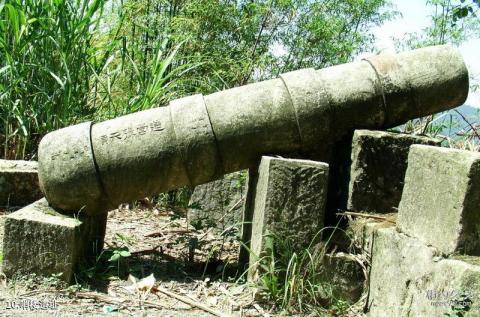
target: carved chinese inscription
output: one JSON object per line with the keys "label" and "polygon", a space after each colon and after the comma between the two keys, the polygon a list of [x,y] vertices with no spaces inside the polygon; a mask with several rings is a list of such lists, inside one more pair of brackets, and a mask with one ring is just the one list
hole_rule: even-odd
{"label": "carved chinese inscription", "polygon": [[143,123],[132,127],[128,127],[123,129],[111,132],[100,136],[101,143],[104,144],[119,140],[125,140],[133,137],[139,135],[144,135],[148,133],[154,132],[163,131],[165,128],[160,120],[155,120],[147,124],[148,123]]}

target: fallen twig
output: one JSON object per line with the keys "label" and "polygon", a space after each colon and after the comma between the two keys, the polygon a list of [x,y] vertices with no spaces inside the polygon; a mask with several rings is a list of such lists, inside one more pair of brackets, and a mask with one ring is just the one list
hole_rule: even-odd
{"label": "fallen twig", "polygon": [[128,302],[132,302],[139,303],[155,308],[164,309],[168,308],[167,306],[157,303],[151,301],[141,300],[143,301],[132,299],[128,299],[120,297],[115,297],[104,294],[93,292],[79,292],[75,293],[76,298],[90,299],[94,299],[103,302],[113,304],[123,304]]}
{"label": "fallen twig", "polygon": [[478,140],[480,140],[480,136],[477,131],[477,130],[463,114],[459,111],[455,109],[453,110],[468,124],[471,129],[471,130],[475,136],[476,136]]}
{"label": "fallen twig", "polygon": [[351,216],[358,217],[369,218],[384,221],[392,223],[397,223],[393,220],[392,220],[388,217],[381,216],[369,214],[367,213],[361,213],[357,212],[343,211],[345,212],[337,213],[336,214],[336,215],[343,216]]}
{"label": "fallen twig", "polygon": [[134,255],[138,256],[139,255],[144,255],[148,254],[157,253],[159,248],[160,248],[160,252],[162,252],[161,247],[160,245],[159,245],[152,248],[139,250],[138,251],[134,251],[130,252],[132,256]]}
{"label": "fallen twig", "polygon": [[178,300],[189,305],[203,310],[215,316],[222,317],[229,317],[230,315],[220,312],[205,305],[201,303],[197,300],[198,301],[195,301],[185,296],[179,295],[161,287],[154,287],[153,286],[152,291],[156,291]]}
{"label": "fallen twig", "polygon": [[170,230],[165,230],[157,231],[145,234],[144,237],[153,237],[162,236],[169,233],[188,233],[192,231],[188,229],[168,229]]}
{"label": "fallen twig", "polygon": [[270,317],[270,314],[266,313],[260,305],[256,303],[254,303],[253,306],[263,317]]}
{"label": "fallen twig", "polygon": [[115,297],[104,294],[93,292],[77,292],[76,294],[75,292],[75,297],[79,298],[88,299],[95,299],[95,300],[107,303],[116,304],[121,304],[127,301],[128,300],[123,298],[117,297]]}
{"label": "fallen twig", "polygon": [[68,292],[55,289],[47,289],[45,290],[35,290],[31,291],[18,295],[19,298],[29,297],[33,295],[48,294],[54,293],[63,294],[68,294]]}

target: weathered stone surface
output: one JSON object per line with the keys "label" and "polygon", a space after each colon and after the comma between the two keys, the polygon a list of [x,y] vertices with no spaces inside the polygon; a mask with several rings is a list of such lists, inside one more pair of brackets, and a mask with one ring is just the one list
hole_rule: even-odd
{"label": "weathered stone surface", "polygon": [[430,272],[439,253],[433,248],[426,246],[417,239],[409,237],[396,231],[394,227],[375,230],[373,244],[370,275],[370,287],[368,300],[369,316],[377,316],[381,317],[396,316],[402,316],[401,313],[407,298],[407,288],[412,281],[420,278]]}
{"label": "weathered stone surface", "polygon": [[42,194],[39,187],[38,176],[38,164],[34,161],[24,161],[0,160],[0,206],[25,206],[41,198]]}
{"label": "weathered stone surface", "polygon": [[236,227],[240,228],[242,219],[246,186],[247,170],[229,174],[218,180],[202,185],[196,186],[189,202],[188,219],[190,223],[196,227],[213,227],[221,231],[232,227]]}
{"label": "weathered stone surface", "polygon": [[258,177],[252,199],[251,205],[246,207],[253,208],[252,234],[250,246],[251,250],[250,259],[250,279],[254,278],[258,256],[262,257],[265,253],[267,246],[272,245],[272,238],[281,238],[283,242],[291,243],[291,247],[299,250],[307,247],[323,227],[324,213],[328,181],[328,164],[304,160],[275,158],[263,156],[258,171]]}
{"label": "weathered stone surface", "polygon": [[99,123],[87,123],[52,132],[43,138],[39,146],[39,168],[40,182],[50,203],[57,208],[75,212],[86,206],[85,210],[101,210],[106,196],[108,205],[114,207],[120,203],[175,189],[187,185],[196,185],[213,180],[225,174],[252,167],[261,155],[288,153],[297,151],[306,152],[321,143],[332,143],[356,128],[375,129],[393,127],[410,119],[452,108],[463,103],[468,95],[468,72],[458,51],[449,46],[435,46],[393,55],[385,55],[318,70],[304,70],[283,75],[279,78],[251,84],[211,94],[174,101],[167,107],[157,107]]}
{"label": "weathered stone surface", "polygon": [[[400,316],[480,316],[480,259],[477,257],[462,257],[455,259],[450,259],[442,260],[434,265],[432,271],[409,284],[405,302]],[[456,310],[452,308],[456,305]]]}
{"label": "weathered stone surface", "polygon": [[76,217],[62,215],[49,206],[45,199],[41,199],[32,204],[6,216],[4,226],[2,271],[8,276],[33,273],[45,276],[62,273],[61,278],[68,282],[72,280],[75,269],[80,262],[87,259],[102,249],[106,225],[106,213],[99,214],[94,217],[81,216]]}
{"label": "weathered stone surface", "polygon": [[[479,257],[458,256],[448,259],[442,258],[440,252],[434,248],[426,246],[419,240],[398,232],[394,228],[378,229],[374,236],[370,281],[370,290],[368,303],[369,311],[368,316],[392,316],[396,317],[419,316],[480,316],[480,261]],[[465,314],[457,315],[452,308],[455,304]],[[453,315],[443,315],[449,312]]]}
{"label": "weathered stone surface", "polygon": [[417,144],[438,145],[441,141],[430,138],[405,134],[380,131],[360,130],[355,130],[352,140],[351,165],[347,209],[363,212],[382,213],[390,213],[399,205],[404,185],[405,172],[407,168],[407,162],[409,149],[412,144]]}
{"label": "weathered stone surface", "polygon": [[327,292],[326,297],[332,299],[345,301],[349,303],[356,303],[360,298],[364,289],[365,275],[362,267],[353,255],[340,252],[331,255],[327,253],[323,258],[319,270],[324,288],[330,288]]}
{"label": "weathered stone surface", "polygon": [[397,226],[403,232],[437,248],[445,254],[455,253],[471,255],[480,255],[480,218],[477,213],[480,205],[480,153],[460,150],[418,145],[413,145],[410,151],[408,167],[405,180],[405,187],[400,205]]}

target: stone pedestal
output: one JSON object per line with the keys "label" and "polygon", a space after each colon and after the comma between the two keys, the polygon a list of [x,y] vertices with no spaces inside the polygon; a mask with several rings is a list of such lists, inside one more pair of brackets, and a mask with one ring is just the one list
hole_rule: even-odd
{"label": "stone pedestal", "polygon": [[394,228],[378,229],[374,235],[368,303],[368,317],[438,316],[478,316],[480,312],[480,257],[462,256],[455,256],[448,259],[443,258],[440,252],[433,247],[427,246],[417,239],[398,232]]}
{"label": "stone pedestal", "polygon": [[405,305],[402,310],[401,316],[480,316],[480,259],[477,257],[467,257],[455,257],[438,262],[429,273],[414,281],[410,282],[406,295]]}
{"label": "stone pedestal", "polygon": [[33,161],[0,160],[0,207],[23,207],[41,198],[42,194],[39,187],[38,176],[37,170],[38,166],[37,162]]}
{"label": "stone pedestal", "polygon": [[328,181],[328,164],[314,161],[268,157],[263,156],[258,169],[258,178],[250,181],[245,215],[253,217],[250,244],[250,261],[249,280],[255,279],[258,260],[268,254],[273,246],[275,253],[275,239],[281,239],[282,243],[288,243],[290,247],[300,251],[309,246],[313,239],[320,239],[320,232],[324,224],[324,214]]}
{"label": "stone pedestal", "polygon": [[360,130],[356,130],[352,138],[351,157],[351,162],[349,182],[347,208],[358,212],[381,213],[391,213],[398,207],[401,197],[403,188],[409,150],[412,144],[417,144],[438,145],[440,141],[435,139],[425,137],[406,134],[380,131]]}
{"label": "stone pedestal", "polygon": [[49,206],[45,199],[41,199],[30,205],[6,216],[5,220],[3,244],[3,256],[2,271],[8,276],[34,273],[38,275],[47,276],[61,273],[61,279],[70,282],[80,262],[89,260],[102,250],[106,227],[107,213],[100,213],[94,216],[71,216],[61,214]]}
{"label": "stone pedestal", "polygon": [[410,236],[416,237],[424,243],[435,247],[445,254],[456,253],[470,255],[480,255],[480,219],[479,215],[480,197],[480,153],[476,152],[428,146],[415,145],[410,149],[408,168],[405,180],[405,187],[399,209],[397,225],[400,230]]}
{"label": "stone pedestal", "polygon": [[188,220],[194,227],[199,228],[212,227],[220,232],[233,228],[241,228],[244,200],[246,192],[247,170],[234,173],[228,174],[218,180],[209,183],[196,186],[189,202],[188,216]]}
{"label": "stone pedestal", "polygon": [[377,316],[381,317],[394,316],[401,316],[402,307],[404,306],[408,287],[411,282],[421,277],[430,271],[434,262],[434,258],[439,256],[438,251],[433,248],[426,246],[416,239],[407,236],[396,231],[395,228],[376,229],[373,238],[373,244],[370,275],[370,282],[368,302],[369,312],[369,316]]}
{"label": "stone pedestal", "polygon": [[362,294],[364,289],[365,275],[362,267],[353,255],[340,252],[333,254],[325,254],[322,260],[319,269],[321,279],[323,283],[323,288],[328,290],[328,291],[325,297],[330,300],[341,300],[352,304],[358,301]]}

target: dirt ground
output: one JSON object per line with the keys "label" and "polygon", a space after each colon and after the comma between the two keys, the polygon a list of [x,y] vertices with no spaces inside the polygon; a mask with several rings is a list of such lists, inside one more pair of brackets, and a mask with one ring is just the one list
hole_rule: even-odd
{"label": "dirt ground", "polygon": [[[268,316],[268,311],[255,301],[255,289],[239,281],[240,276],[236,267],[239,245],[233,233],[221,235],[207,230],[196,230],[188,225],[182,213],[153,208],[125,206],[109,213],[104,252],[96,265],[82,268],[76,279],[77,283],[71,286],[66,285],[54,277],[44,278],[29,276],[8,280],[2,275],[0,290],[0,316],[216,316]],[[142,282],[149,282],[144,289],[133,286],[129,273],[139,279],[146,277],[153,273],[155,280],[151,290],[152,277]],[[50,308],[34,310],[22,309],[34,305]],[[208,312],[196,306],[204,306],[214,311]],[[2,242],[3,226],[0,226],[0,240]],[[0,216],[0,222],[3,224],[4,211]]]}
{"label": "dirt ground", "polygon": [[[207,229],[196,229],[189,225],[184,211],[180,209],[162,208],[147,204],[133,207],[125,205],[109,213],[104,250],[95,263],[82,266],[75,278],[77,282],[69,286],[54,276],[45,278],[32,275],[7,279],[0,270],[0,316],[163,316],[167,317],[194,316],[293,316],[277,309],[273,303],[267,301],[255,287],[246,283],[237,263],[239,247],[237,228],[222,233]],[[0,257],[3,238],[3,220],[8,211],[0,211]],[[343,316],[358,316],[357,312],[351,311]],[[330,312],[324,316],[334,316]]]}

